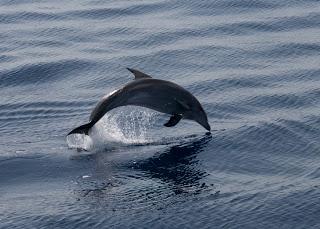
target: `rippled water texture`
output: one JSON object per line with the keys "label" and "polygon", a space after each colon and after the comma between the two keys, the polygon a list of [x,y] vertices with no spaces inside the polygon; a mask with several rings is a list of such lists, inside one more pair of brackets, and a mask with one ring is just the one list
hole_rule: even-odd
{"label": "rippled water texture", "polygon": [[[269,228],[320,228],[320,56],[320,1],[231,0],[207,1],[75,1],[0,0],[0,228]],[[66,134],[75,127],[87,122],[92,108],[101,97],[131,81],[133,77],[124,67],[137,68],[157,78],[173,81],[185,87],[199,99],[207,112],[213,130],[211,135],[206,135],[202,127],[193,122],[183,120],[174,128],[162,127],[169,117],[147,109],[125,107],[114,110],[94,127],[91,138],[84,144],[89,151],[78,151],[67,146]]]}

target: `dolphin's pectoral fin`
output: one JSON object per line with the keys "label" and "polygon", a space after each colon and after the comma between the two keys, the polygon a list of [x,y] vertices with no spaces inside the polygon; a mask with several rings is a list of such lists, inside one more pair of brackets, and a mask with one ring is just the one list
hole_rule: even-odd
{"label": "dolphin's pectoral fin", "polygon": [[132,73],[134,74],[136,80],[137,79],[148,78],[152,78],[152,77],[144,73],[134,69],[128,68],[126,69],[128,70]]}
{"label": "dolphin's pectoral fin", "polygon": [[171,116],[168,122],[163,125],[167,127],[172,127],[176,125],[182,118],[182,115],[178,114],[175,114]]}

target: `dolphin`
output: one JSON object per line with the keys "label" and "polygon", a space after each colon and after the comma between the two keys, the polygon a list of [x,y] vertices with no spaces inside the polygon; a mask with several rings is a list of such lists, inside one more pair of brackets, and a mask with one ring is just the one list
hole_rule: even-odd
{"label": "dolphin", "polygon": [[163,125],[169,127],[175,126],[182,118],[185,119],[193,120],[209,131],[211,130],[206,113],[199,102],[192,94],[182,87],[172,82],[153,78],[150,76],[138,70],[127,68],[135,77],[134,81],[127,84],[122,88],[117,90],[109,95],[105,96],[101,99],[93,110],[90,116],[89,122],[74,129],[67,134],[82,134],[89,135],[89,131],[108,111],[121,106],[132,105],[144,107],[155,110],[159,112],[171,115],[170,120]]}

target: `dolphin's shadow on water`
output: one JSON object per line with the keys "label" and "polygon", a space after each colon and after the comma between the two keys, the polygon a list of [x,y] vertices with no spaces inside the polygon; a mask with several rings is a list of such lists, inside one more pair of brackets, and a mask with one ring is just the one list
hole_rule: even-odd
{"label": "dolphin's shadow on water", "polygon": [[208,175],[201,167],[197,158],[197,154],[201,152],[206,145],[212,138],[211,134],[197,139],[190,142],[172,146],[168,149],[158,155],[136,163],[134,167],[136,169],[144,172],[145,175],[153,179],[160,179],[164,183],[165,183],[177,194],[187,191],[185,189],[194,188],[194,191],[198,191],[203,188],[207,188],[209,186],[204,183],[201,183],[201,179]]}

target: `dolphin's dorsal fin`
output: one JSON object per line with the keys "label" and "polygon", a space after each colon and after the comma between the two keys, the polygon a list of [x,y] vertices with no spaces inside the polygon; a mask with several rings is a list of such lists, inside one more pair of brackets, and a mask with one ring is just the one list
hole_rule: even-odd
{"label": "dolphin's dorsal fin", "polygon": [[134,74],[135,78],[136,79],[151,78],[152,78],[152,77],[140,71],[134,69],[128,68],[126,69],[128,70],[132,73]]}

